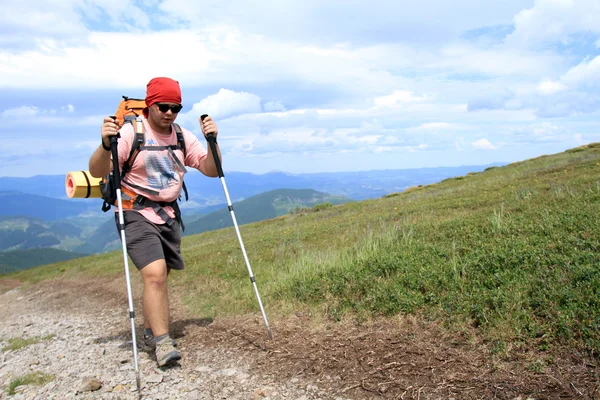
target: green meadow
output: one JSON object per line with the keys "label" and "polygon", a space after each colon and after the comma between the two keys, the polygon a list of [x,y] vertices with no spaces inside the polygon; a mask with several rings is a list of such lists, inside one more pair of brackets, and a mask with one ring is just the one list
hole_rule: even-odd
{"label": "green meadow", "polygon": [[[558,346],[566,346],[593,353],[600,351],[600,143],[445,180],[436,184],[415,187],[377,199],[338,205],[322,204],[268,220],[241,226],[241,234],[267,315],[276,319],[301,311],[313,316],[315,320],[365,320],[409,315],[435,322],[449,331],[475,330],[500,352],[519,344],[533,344],[543,350]],[[226,228],[183,238],[182,250],[187,264],[184,273],[172,273],[170,285],[193,314],[199,317],[222,317],[245,314],[260,314],[247,269],[234,229]],[[32,283],[58,277],[71,278],[123,274],[122,252],[113,252],[26,270],[8,276]],[[139,278],[132,266],[132,279]]]}

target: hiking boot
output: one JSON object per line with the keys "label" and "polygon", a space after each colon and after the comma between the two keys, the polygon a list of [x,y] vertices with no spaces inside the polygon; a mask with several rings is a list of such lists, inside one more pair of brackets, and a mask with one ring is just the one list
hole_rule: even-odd
{"label": "hiking boot", "polygon": [[[154,335],[148,335],[144,334],[143,343],[142,341],[142,346],[141,346],[143,351],[150,352],[155,351],[156,347],[156,339]],[[172,345],[177,348],[177,343],[175,339],[171,339],[172,341]]]}
{"label": "hiking boot", "polygon": [[157,342],[155,341],[156,345],[155,353],[157,361],[159,368],[173,363],[176,361],[181,359],[181,355],[174,346],[171,338],[168,336]]}

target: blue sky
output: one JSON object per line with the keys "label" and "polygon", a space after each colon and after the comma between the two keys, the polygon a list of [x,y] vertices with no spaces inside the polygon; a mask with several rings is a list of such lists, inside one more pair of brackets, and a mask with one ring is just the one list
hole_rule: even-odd
{"label": "blue sky", "polygon": [[169,76],[181,82],[184,107],[177,121],[200,136],[197,117],[208,112],[218,123],[225,171],[263,173],[276,170],[297,173],[413,168],[513,162],[559,151],[600,140],[600,5],[597,0],[511,0],[488,2],[473,0],[370,1],[348,0],[255,1],[179,0],[26,0],[0,3],[0,176],[56,175],[87,168],[88,158],[99,143],[102,116],[113,114],[122,95],[144,97],[146,83],[154,76]]}

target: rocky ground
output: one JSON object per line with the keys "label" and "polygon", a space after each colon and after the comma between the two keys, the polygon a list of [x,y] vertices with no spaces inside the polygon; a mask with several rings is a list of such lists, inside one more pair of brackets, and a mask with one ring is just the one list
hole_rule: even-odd
{"label": "rocky ground", "polygon": [[[137,390],[127,303],[121,280],[96,280],[92,281],[63,280],[28,286],[6,280],[0,281],[0,399],[255,399],[289,399],[298,400],[321,399],[524,399],[600,398],[597,359],[579,354],[549,354],[521,351],[503,359],[493,359],[488,348],[472,336],[445,334],[435,326],[409,319],[366,323],[316,323],[302,314],[282,321],[270,321],[275,339],[269,340],[260,314],[243,318],[209,321],[187,315],[174,294],[172,334],[177,340],[183,357],[179,364],[169,368],[159,369],[152,354],[138,352],[141,392]],[[9,396],[10,385],[17,379],[31,373],[41,373],[51,377],[47,383],[18,385]],[[38,342],[11,351],[8,347],[14,338],[39,338]],[[136,317],[136,331],[141,336],[140,318]],[[137,289],[133,298],[140,299]],[[135,310],[141,314],[138,303]]]}

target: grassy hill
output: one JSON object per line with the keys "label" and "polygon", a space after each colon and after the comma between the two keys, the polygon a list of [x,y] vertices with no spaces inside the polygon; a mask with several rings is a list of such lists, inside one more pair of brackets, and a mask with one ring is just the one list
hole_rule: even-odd
{"label": "grassy hill", "polygon": [[76,224],[62,221],[49,222],[38,218],[22,216],[23,217],[4,217],[0,218],[0,251],[7,250],[22,250],[35,248],[52,247],[58,246],[62,243],[79,243],[82,231]]}
{"label": "grassy hill", "polygon": [[85,241],[81,244],[73,249],[72,251],[90,254],[102,253],[113,250],[121,249],[121,244],[115,222],[113,210],[109,210],[106,221],[90,234],[85,237]]}
{"label": "grassy hill", "polygon": [[[564,346],[597,354],[600,349],[600,223],[600,144],[592,145],[445,180],[435,184],[415,187],[377,199],[306,210],[242,226],[241,233],[267,313],[286,315],[301,311],[316,318],[367,320],[373,317],[393,318],[397,315],[413,315],[455,332],[475,332],[489,342],[494,353],[505,354],[530,346],[543,350]],[[234,230],[228,228],[183,238],[182,248],[187,270],[172,274],[171,284],[177,293],[183,293],[185,304],[199,316],[257,313],[257,306]],[[58,276],[67,277],[122,274],[122,254],[115,253],[59,263],[61,267],[47,266],[12,274],[11,278],[34,282]]]}
{"label": "grassy hill", "polygon": [[[49,221],[28,216],[0,217],[0,251],[42,248],[51,248],[85,254],[103,253],[120,249],[121,245],[115,225],[113,209],[106,213],[96,212],[85,217],[79,216],[57,221]],[[280,189],[249,198],[236,204],[238,223],[242,224],[272,218],[286,213],[297,208],[310,207],[316,204],[327,202],[334,204],[352,201],[342,196],[332,196],[311,190]],[[225,208],[208,214],[184,215],[187,228],[185,234],[191,234],[232,226],[229,210]],[[36,266],[26,259],[30,255],[26,252],[12,253],[11,258],[14,268],[21,269],[23,265]],[[52,252],[48,252],[48,260],[36,258],[39,264],[46,264],[57,260]],[[18,255],[22,255],[25,259],[17,260]],[[207,207],[212,210],[218,206]]]}
{"label": "grassy hill", "polygon": [[[272,218],[286,214],[297,209],[309,208],[322,203],[341,204],[352,200],[343,196],[335,196],[309,189],[278,189],[254,196],[242,201],[233,204],[236,220],[240,225]],[[233,226],[233,224],[229,209],[226,207],[195,219],[192,223],[187,224],[185,234],[190,235]]]}
{"label": "grassy hill", "polygon": [[72,252],[51,248],[36,248],[38,249],[18,250],[0,252],[0,274],[4,274],[16,271],[27,269],[36,266],[53,263],[85,256],[86,254]]}
{"label": "grassy hill", "polygon": [[[41,248],[47,248],[91,254],[120,249],[120,243],[113,216],[109,214],[72,218],[56,221],[49,221],[28,216],[8,217],[0,217],[0,252],[10,250],[23,250]],[[23,265],[29,263],[24,259]],[[25,255],[27,253],[16,253]],[[53,260],[49,259],[46,263]]]}

